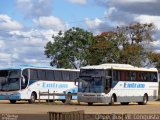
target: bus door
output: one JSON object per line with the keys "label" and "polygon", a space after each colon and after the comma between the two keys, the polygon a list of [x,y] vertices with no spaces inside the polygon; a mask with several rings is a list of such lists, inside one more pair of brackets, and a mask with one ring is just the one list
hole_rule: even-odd
{"label": "bus door", "polygon": [[105,79],[106,83],[105,84],[105,93],[109,93],[111,89],[112,85],[112,71],[111,70],[107,70],[106,73],[106,77],[102,78]]}

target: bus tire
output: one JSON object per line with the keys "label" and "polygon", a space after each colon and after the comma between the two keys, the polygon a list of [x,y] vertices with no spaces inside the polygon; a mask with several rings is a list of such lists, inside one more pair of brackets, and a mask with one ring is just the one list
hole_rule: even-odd
{"label": "bus tire", "polygon": [[121,105],[129,105],[129,102],[121,102]]}
{"label": "bus tire", "polygon": [[146,93],[143,97],[143,102],[138,102],[139,105],[146,105],[148,101],[148,97]]}
{"label": "bus tire", "polygon": [[71,92],[67,92],[69,93],[65,96],[65,99],[61,100],[63,103],[70,104],[72,99],[72,97]]}
{"label": "bus tire", "polygon": [[63,103],[66,103],[66,100],[65,99],[60,101]]}
{"label": "bus tire", "polygon": [[47,104],[49,102],[54,102],[54,100],[46,100]]}
{"label": "bus tire", "polygon": [[88,102],[88,106],[92,106],[94,104],[92,102]]}
{"label": "bus tire", "polygon": [[67,95],[68,95],[68,99],[71,100],[72,100],[72,96],[70,91]]}
{"label": "bus tire", "polygon": [[115,100],[115,96],[113,95],[112,94],[111,100],[109,104],[110,106],[114,105]]}
{"label": "bus tire", "polygon": [[15,104],[16,102],[16,100],[10,100],[11,105],[12,104]]}
{"label": "bus tire", "polygon": [[27,101],[31,104],[34,103],[35,103],[36,97],[36,93],[33,92],[31,95],[30,100]]}

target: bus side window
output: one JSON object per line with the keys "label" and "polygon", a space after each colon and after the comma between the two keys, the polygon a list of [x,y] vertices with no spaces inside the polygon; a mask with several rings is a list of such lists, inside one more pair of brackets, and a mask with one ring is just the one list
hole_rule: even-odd
{"label": "bus side window", "polygon": [[62,71],[62,79],[65,80],[69,80],[70,79],[69,76],[69,71]]}
{"label": "bus side window", "polygon": [[126,81],[127,79],[127,71],[123,70],[121,71],[120,72],[120,80],[122,81]]}
{"label": "bus side window", "polygon": [[30,69],[30,83],[28,84],[31,84],[39,80],[38,77],[38,71],[35,69]]}
{"label": "bus side window", "polygon": [[113,77],[114,81],[120,81],[120,71],[118,70],[114,70],[113,73]]}
{"label": "bus side window", "polygon": [[136,79],[136,72],[132,71],[131,72],[131,81],[135,81]]}
{"label": "bus side window", "polygon": [[136,80],[139,81],[143,81],[142,74],[143,73],[138,71],[136,75]]}
{"label": "bus side window", "polygon": [[71,71],[69,74],[69,79],[73,81],[77,79],[79,76],[79,72]]}
{"label": "bus side window", "polygon": [[153,82],[157,82],[157,73],[151,73],[151,81]]}
{"label": "bus side window", "polygon": [[55,79],[56,80],[63,80],[62,73],[61,71],[56,70],[54,71]]}
{"label": "bus side window", "polygon": [[130,71],[126,71],[126,80],[129,81],[131,80],[131,72]]}
{"label": "bus side window", "polygon": [[37,70],[38,74],[38,80],[46,80],[46,70]]}
{"label": "bus side window", "polygon": [[148,72],[143,72],[142,76],[143,74],[143,81],[146,82],[150,81],[150,73]]}
{"label": "bus side window", "polygon": [[142,79],[140,80],[145,81],[145,72],[141,72],[141,77]]}
{"label": "bus side window", "polygon": [[79,78],[79,72],[74,72],[75,76],[74,80],[78,78]]}
{"label": "bus side window", "polygon": [[47,70],[46,73],[46,80],[51,80],[51,81],[55,80],[54,73],[55,72],[51,70]]}
{"label": "bus side window", "polygon": [[151,73],[147,72],[146,77],[148,82],[152,81],[151,80]]}

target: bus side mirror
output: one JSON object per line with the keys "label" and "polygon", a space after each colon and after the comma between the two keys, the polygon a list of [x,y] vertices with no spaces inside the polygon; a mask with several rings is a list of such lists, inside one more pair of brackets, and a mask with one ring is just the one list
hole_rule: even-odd
{"label": "bus side mirror", "polygon": [[22,84],[25,84],[25,78],[23,77],[21,77]]}
{"label": "bus side mirror", "polygon": [[79,78],[75,79],[75,83],[74,83],[77,87],[78,85],[78,83],[79,79],[77,79]]}

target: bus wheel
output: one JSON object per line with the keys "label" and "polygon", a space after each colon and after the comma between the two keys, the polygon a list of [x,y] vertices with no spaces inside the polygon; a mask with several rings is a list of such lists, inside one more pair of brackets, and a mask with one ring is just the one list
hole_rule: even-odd
{"label": "bus wheel", "polygon": [[29,103],[32,104],[30,103],[35,103],[36,98],[36,94],[34,93],[32,93],[31,96],[30,100],[28,100]]}
{"label": "bus wheel", "polygon": [[12,104],[15,104],[16,102],[16,100],[10,100],[11,105]]}
{"label": "bus wheel", "polygon": [[130,103],[128,102],[121,102],[121,105],[128,105]]}
{"label": "bus wheel", "polygon": [[49,102],[54,102],[54,100],[46,100],[47,104]]}
{"label": "bus wheel", "polygon": [[110,105],[114,105],[115,99],[114,95],[112,95],[111,100],[109,104]]}
{"label": "bus wheel", "polygon": [[62,100],[61,99],[62,103],[70,104],[71,100],[72,100],[72,96],[70,92],[64,97],[66,98]]}
{"label": "bus wheel", "polygon": [[66,103],[66,100],[65,99],[60,101],[63,103]]}
{"label": "bus wheel", "polygon": [[90,102],[89,101],[88,106],[92,106],[93,104],[94,103]]}
{"label": "bus wheel", "polygon": [[146,105],[148,101],[148,97],[146,93],[143,97],[143,102],[138,102],[139,105]]}

